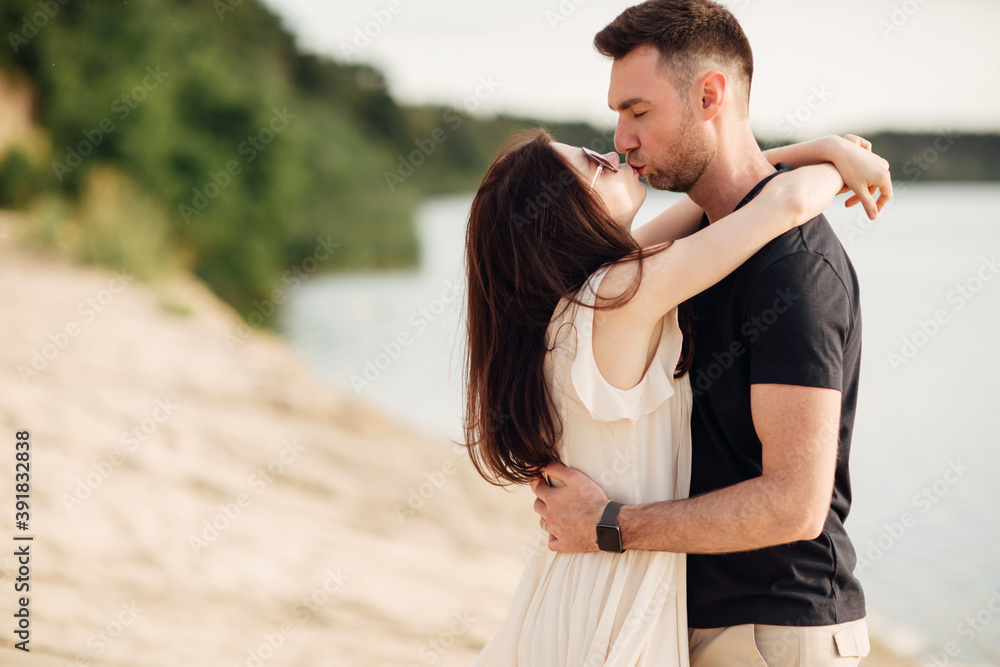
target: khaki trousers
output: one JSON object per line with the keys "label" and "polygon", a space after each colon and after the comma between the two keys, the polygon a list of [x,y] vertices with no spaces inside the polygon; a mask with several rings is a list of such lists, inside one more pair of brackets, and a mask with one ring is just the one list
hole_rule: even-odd
{"label": "khaki trousers", "polygon": [[856,667],[869,652],[870,647],[866,621],[862,620],[829,626],[797,627],[753,624],[711,629],[689,629],[691,667],[733,667],[746,665],[753,667]]}

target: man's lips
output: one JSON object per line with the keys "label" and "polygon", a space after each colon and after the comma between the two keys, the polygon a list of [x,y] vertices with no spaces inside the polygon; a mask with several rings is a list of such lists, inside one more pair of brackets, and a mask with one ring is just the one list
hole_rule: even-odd
{"label": "man's lips", "polygon": [[642,165],[629,164],[630,167],[641,177],[643,176],[643,172],[645,167]]}

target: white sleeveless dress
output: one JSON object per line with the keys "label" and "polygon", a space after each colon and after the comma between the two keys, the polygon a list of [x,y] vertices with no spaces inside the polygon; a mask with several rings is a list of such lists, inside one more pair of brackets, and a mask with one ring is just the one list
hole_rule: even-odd
{"label": "white sleeveless dress", "polygon": [[[554,553],[547,549],[547,534],[540,529],[502,628],[473,664],[484,667],[592,667],[688,667],[685,554],[629,550],[623,554],[595,553]],[[666,316],[659,344],[647,373],[635,387],[622,391],[606,382],[596,366],[592,344],[594,310],[562,301],[548,329],[550,351],[546,359],[546,378],[563,428],[559,451],[562,462],[585,473],[603,488],[611,500],[632,504],[688,497],[691,457],[691,389],[687,378],[673,379],[682,344],[676,309]],[[580,292],[579,301],[593,305],[596,289],[608,269],[600,270]]]}

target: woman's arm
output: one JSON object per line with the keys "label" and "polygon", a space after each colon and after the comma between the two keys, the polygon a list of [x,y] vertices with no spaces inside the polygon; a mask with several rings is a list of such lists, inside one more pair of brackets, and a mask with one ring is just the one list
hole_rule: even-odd
{"label": "woman's arm", "polygon": [[832,162],[840,142],[848,142],[849,140],[833,135],[785,146],[766,150],[762,153],[773,166],[781,162],[788,164],[795,168],[813,165],[825,162]]}
{"label": "woman's arm", "polygon": [[[845,206],[850,207],[862,202],[870,220],[874,220],[892,197],[892,185],[888,162],[871,152],[872,143],[858,136],[849,134],[843,137],[832,135],[809,141],[764,151],[765,156],[772,165],[781,162],[798,167],[830,162],[841,172],[845,182],[845,191],[854,191],[854,195],[845,202]],[[876,191],[881,193],[876,201],[873,196]]]}
{"label": "woman's arm", "polygon": [[[822,213],[844,185],[841,175],[831,164],[805,167],[774,177],[750,204],[686,238],[675,241],[671,246],[644,260],[641,283],[634,297],[618,308],[604,312],[611,318],[621,318],[651,330],[660,319],[680,303],[710,287],[729,274],[776,237]],[[634,283],[638,272],[638,261],[626,261],[614,265],[602,281],[598,291],[598,296],[611,302]]]}
{"label": "woman's arm", "polygon": [[[833,163],[843,175],[847,188],[867,195],[863,203],[871,218],[880,211],[892,196],[891,182],[888,171],[889,164],[877,156],[872,159],[870,142],[854,135],[843,137],[831,136],[763,151],[771,165],[783,162],[795,167],[815,165],[827,162]],[[686,197],[635,231],[634,236],[642,247],[648,247],[690,236],[698,230],[703,214],[702,208]],[[868,192],[872,184],[883,193],[876,204]],[[863,195],[857,194],[847,200],[846,205],[852,206],[860,202]],[[881,168],[885,173],[874,173]]]}

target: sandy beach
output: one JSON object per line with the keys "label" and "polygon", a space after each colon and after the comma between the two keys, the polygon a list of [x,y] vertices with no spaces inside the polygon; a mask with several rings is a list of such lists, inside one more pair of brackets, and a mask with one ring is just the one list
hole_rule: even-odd
{"label": "sandy beach", "polygon": [[[0,641],[0,664],[7,666],[240,666],[353,667],[468,664],[500,624],[537,526],[529,492],[495,490],[475,476],[462,448],[414,434],[384,416],[337,393],[308,370],[281,339],[261,328],[231,345],[239,321],[232,310],[191,277],[182,275],[158,285],[141,285],[124,272],[82,267],[19,247],[11,220],[4,220],[0,248],[0,289],[8,320],[0,335],[0,433],[6,443],[1,488],[13,489],[15,433],[30,432],[30,518],[28,531],[15,530],[12,493],[5,493],[0,518],[6,554],[13,554],[13,535],[30,536],[30,655],[17,650],[9,619]],[[0,608],[8,620],[15,611],[16,559],[0,556]],[[910,665],[881,651],[864,665]]]}

